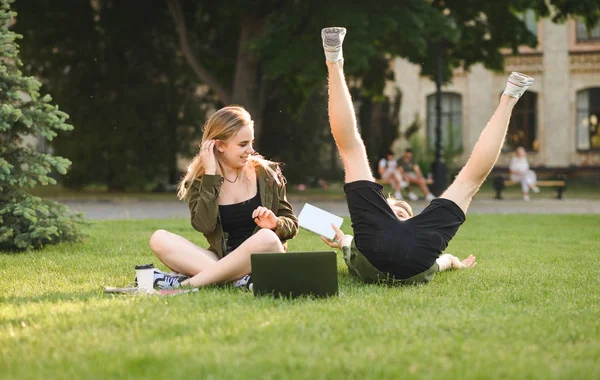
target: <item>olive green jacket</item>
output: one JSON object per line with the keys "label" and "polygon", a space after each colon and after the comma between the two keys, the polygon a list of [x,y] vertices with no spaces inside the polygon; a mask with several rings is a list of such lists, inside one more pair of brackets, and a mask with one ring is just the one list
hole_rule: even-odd
{"label": "olive green jacket", "polygon": [[[224,180],[221,175],[204,175],[194,181],[189,189],[187,197],[191,218],[192,227],[204,235],[210,245],[208,249],[215,253],[221,259],[226,251],[228,235],[223,231],[219,213],[218,197]],[[291,239],[298,234],[298,221],[286,196],[286,188],[283,179],[280,185],[267,173],[265,169],[259,166],[257,170],[258,187],[260,195],[261,205],[270,209],[277,217],[277,225],[275,231],[287,250],[286,240]],[[257,226],[254,233],[261,229]]]}

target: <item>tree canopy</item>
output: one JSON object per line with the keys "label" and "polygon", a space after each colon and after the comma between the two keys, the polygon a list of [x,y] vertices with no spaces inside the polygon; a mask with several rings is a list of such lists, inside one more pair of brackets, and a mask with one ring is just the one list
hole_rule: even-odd
{"label": "tree canopy", "polygon": [[[582,17],[590,27],[600,20],[600,3],[596,0],[517,0],[495,1],[465,0],[389,0],[349,3],[343,1],[223,0],[216,2],[196,0],[167,0],[152,2],[137,0],[93,0],[88,3],[65,0],[29,0],[17,3],[21,16],[16,28],[27,36],[26,54],[32,71],[47,79],[48,85],[72,115],[78,135],[76,145],[87,144],[86,152],[57,147],[74,159],[74,184],[95,181],[114,184],[116,188],[129,184],[148,181],[166,170],[172,173],[177,151],[186,152],[186,146],[204,120],[206,110],[232,103],[242,104],[253,116],[261,152],[295,163],[307,144],[330,145],[323,98],[326,79],[320,37],[321,27],[335,25],[348,27],[348,39],[343,48],[348,59],[345,68],[358,101],[375,105],[385,104],[388,119],[397,115],[397,107],[382,95],[386,82],[394,77],[389,60],[395,57],[403,57],[421,66],[423,75],[434,76],[434,47],[443,40],[443,81],[451,81],[453,69],[480,63],[493,70],[501,70],[504,59],[501,49],[537,45],[536,36],[529,32],[520,14],[532,9],[538,17],[551,17],[559,23],[570,17]],[[99,158],[105,163],[89,174],[88,163]],[[312,154],[300,168],[314,167]],[[388,135],[377,132],[373,136]]]}

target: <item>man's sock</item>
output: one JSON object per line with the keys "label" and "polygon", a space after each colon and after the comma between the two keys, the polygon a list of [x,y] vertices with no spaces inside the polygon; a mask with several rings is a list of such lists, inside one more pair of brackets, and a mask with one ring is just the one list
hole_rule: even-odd
{"label": "man's sock", "polygon": [[526,90],[530,87],[534,80],[534,79],[524,74],[516,72],[512,72],[507,81],[507,84],[503,94],[519,99]]}
{"label": "man's sock", "polygon": [[346,29],[342,27],[331,27],[322,29],[321,35],[323,42],[323,46],[327,62],[334,62],[343,61],[343,57],[342,46],[344,38],[346,33]]}

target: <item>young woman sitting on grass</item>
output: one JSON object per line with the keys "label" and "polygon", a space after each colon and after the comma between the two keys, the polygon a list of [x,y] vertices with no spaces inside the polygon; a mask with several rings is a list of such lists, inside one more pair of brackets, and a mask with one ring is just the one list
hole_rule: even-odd
{"label": "young woman sitting on grass", "polygon": [[176,288],[181,285],[198,287],[237,280],[237,285],[246,285],[251,270],[250,255],[257,252],[285,252],[287,240],[295,237],[298,231],[298,221],[286,196],[286,182],[278,165],[257,155],[253,148],[254,134],[253,122],[249,113],[241,106],[228,106],[217,111],[206,122],[199,152],[189,165],[188,172],[179,185],[178,198],[187,200],[191,216],[191,224],[198,231],[203,233],[210,245],[208,249],[201,248],[179,235],[163,230],[155,231],[150,240],[150,247],[159,260],[172,270],[185,276],[166,274],[155,270],[155,286],[162,289]]}
{"label": "young woman sitting on grass", "polygon": [[471,156],[454,181],[440,197],[434,200],[417,216],[413,216],[409,205],[402,201],[387,202],[383,195],[381,185],[376,183],[371,172],[364,145],[358,131],[352,100],[344,78],[342,44],[346,32],[345,28],[328,28],[321,30],[329,81],[329,116],[331,130],[341,156],[345,171],[345,191],[355,236],[345,235],[335,227],[337,242],[322,238],[330,247],[342,247],[349,272],[367,282],[386,282],[394,284],[409,284],[429,282],[436,272],[451,268],[473,268],[476,264],[475,257],[471,255],[462,261],[449,254],[442,254],[451,239],[465,220],[465,215],[472,199],[496,162],[504,141],[512,110],[518,99],[533,82],[532,78],[519,73],[511,73],[499,105],[473,149]]}

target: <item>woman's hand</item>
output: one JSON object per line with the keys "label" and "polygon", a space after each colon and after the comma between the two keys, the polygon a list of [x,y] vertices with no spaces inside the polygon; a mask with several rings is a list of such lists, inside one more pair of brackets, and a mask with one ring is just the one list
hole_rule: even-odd
{"label": "woman's hand", "polygon": [[275,230],[277,226],[277,218],[275,214],[269,209],[265,207],[260,206],[254,210],[252,214],[254,221],[259,227],[268,229]]}
{"label": "woman's hand", "polygon": [[335,236],[333,241],[323,236],[321,236],[321,240],[326,244],[331,247],[336,249],[341,248],[340,246],[340,242],[341,242],[345,235],[335,224],[332,224],[332,227],[335,232]]}
{"label": "woman's hand", "polygon": [[201,160],[205,170],[206,174],[212,175],[216,174],[216,163],[214,150],[215,144],[215,140],[207,140],[202,143],[201,148],[200,154]]}

